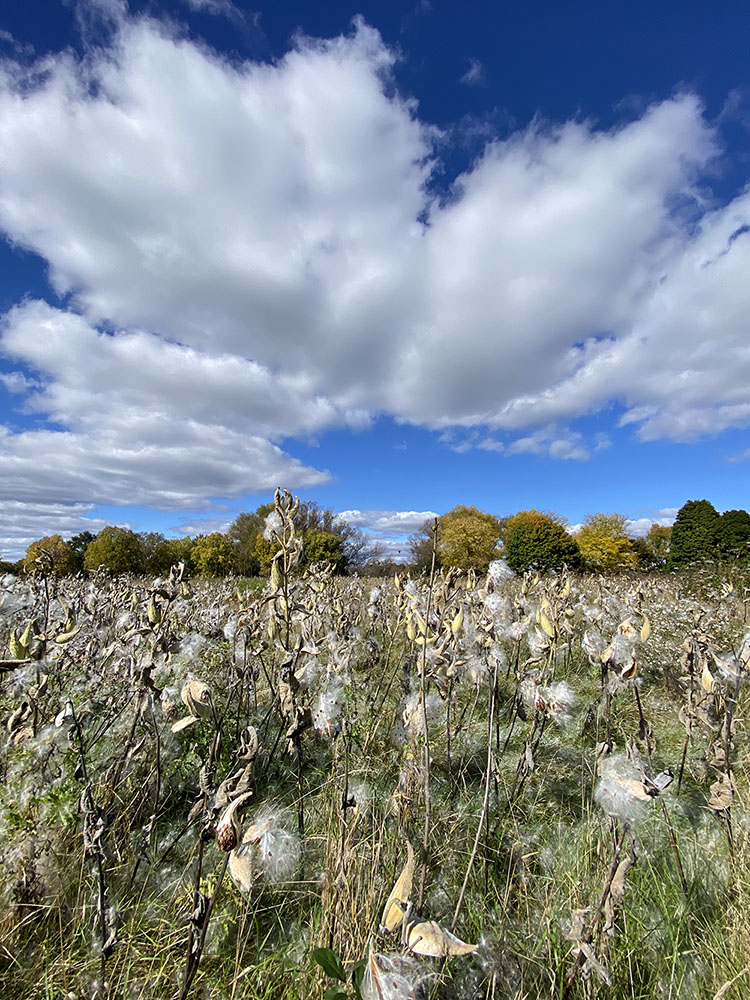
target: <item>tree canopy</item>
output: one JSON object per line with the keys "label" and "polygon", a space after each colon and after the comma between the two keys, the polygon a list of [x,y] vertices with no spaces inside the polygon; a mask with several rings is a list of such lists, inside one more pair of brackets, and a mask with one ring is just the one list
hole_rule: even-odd
{"label": "tree canopy", "polygon": [[143,572],[143,548],[142,541],[136,533],[129,529],[116,526],[107,526],[100,531],[95,538],[86,548],[84,559],[84,565],[87,570],[94,570],[103,567],[115,574]]}
{"label": "tree canopy", "polygon": [[720,516],[710,501],[704,500],[688,501],[679,509],[672,529],[668,567],[675,568],[704,560],[716,559],[718,552]]}
{"label": "tree canopy", "polygon": [[75,553],[69,543],[65,542],[59,534],[53,534],[32,542],[28,547],[23,562],[24,572],[29,574],[42,573],[57,576],[62,576],[76,571],[78,567]]}
{"label": "tree canopy", "polygon": [[501,531],[501,523],[494,515],[484,512],[473,506],[459,505],[438,518],[437,551],[441,565],[456,567],[463,570],[473,568],[482,573],[486,572],[490,562],[499,555],[499,546]]}
{"label": "tree canopy", "polygon": [[635,568],[638,564],[638,558],[632,541],[628,536],[625,528],[626,520],[623,514],[596,513],[587,516],[582,527],[575,537],[581,557],[586,565],[598,570],[615,570]]}
{"label": "tree canopy", "polygon": [[224,576],[231,572],[233,561],[233,546],[228,536],[219,532],[214,532],[208,535],[198,536],[193,540],[190,551],[191,562],[198,573],[209,576]]}
{"label": "tree canopy", "polygon": [[567,532],[563,524],[557,518],[534,509],[523,511],[508,519],[504,535],[504,556],[510,568],[519,573],[531,568],[543,571],[559,569],[566,565],[572,568],[579,567],[581,560],[579,549],[575,539]]}
{"label": "tree canopy", "polygon": [[719,550],[724,559],[733,559],[739,562],[747,562],[750,557],[750,514],[744,510],[729,510],[720,515],[717,533],[717,539]]}

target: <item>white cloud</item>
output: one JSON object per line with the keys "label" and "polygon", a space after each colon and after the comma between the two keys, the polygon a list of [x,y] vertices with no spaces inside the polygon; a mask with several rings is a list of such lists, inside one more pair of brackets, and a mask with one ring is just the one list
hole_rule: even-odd
{"label": "white cloud", "polygon": [[241,23],[245,20],[245,16],[239,8],[229,0],[182,0],[186,5],[194,11],[207,13],[218,16],[224,16],[236,23]]}
{"label": "white cloud", "polygon": [[108,522],[92,516],[94,504],[42,502],[28,502],[16,500],[0,499],[0,553],[3,559],[14,561],[22,557],[31,542],[51,534],[60,534],[65,540],[83,531],[99,532]]}
{"label": "white cloud", "polygon": [[469,85],[483,85],[486,81],[484,67],[480,59],[471,58],[469,68],[460,79],[460,82]]}
{"label": "white cloud", "polygon": [[582,436],[579,432],[565,431],[560,431],[553,425],[538,430],[529,435],[516,439],[509,444],[505,450],[507,454],[530,454],[564,460],[586,461],[590,456],[590,452],[582,443]]}
{"label": "white cloud", "polygon": [[[304,38],[277,64],[231,63],[161,23],[129,17],[121,0],[98,0],[79,11],[106,21],[115,38],[78,61],[71,51],[48,57],[30,75],[11,61],[0,62],[0,226],[10,240],[44,257],[64,310],[28,300],[6,315],[0,349],[20,367],[3,379],[30,412],[51,423],[0,437],[0,474],[4,495],[23,499],[155,504],[184,510],[286,483],[294,488],[324,483],[329,475],[293,459],[288,441],[339,426],[360,425],[375,413],[454,434],[450,446],[582,460],[608,440],[587,441],[567,424],[616,400],[641,437],[680,439],[750,424],[747,324],[750,302],[750,192],[721,208],[706,202],[703,183],[721,148],[696,96],[685,94],[654,104],[631,123],[604,131],[587,122],[535,123],[503,140],[490,141],[476,163],[440,198],[428,186],[439,174],[437,134],[391,86],[394,55],[361,19],[349,36],[323,42]],[[217,9],[224,0],[190,0]]]}
{"label": "white cloud", "polygon": [[431,511],[347,510],[337,514],[338,518],[363,531],[371,540],[380,544],[384,550],[384,558],[393,559],[397,561],[408,561],[410,556],[408,544],[409,536],[419,531],[427,523],[439,515]]}
{"label": "white cloud", "polygon": [[626,520],[625,525],[627,533],[631,538],[645,537],[654,524],[667,527],[671,526],[674,522],[677,511],[676,510],[663,511],[657,511],[652,517],[643,517]]}

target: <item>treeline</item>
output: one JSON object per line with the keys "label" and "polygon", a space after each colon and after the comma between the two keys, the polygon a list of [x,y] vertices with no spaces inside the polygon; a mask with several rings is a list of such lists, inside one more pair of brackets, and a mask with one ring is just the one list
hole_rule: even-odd
{"label": "treeline", "polygon": [[423,527],[410,541],[411,564],[426,571],[431,565],[434,551],[437,564],[484,572],[492,559],[503,558],[516,573],[535,568],[543,572],[567,568],[594,571],[650,570],[671,570],[708,562],[733,562],[744,564],[750,561],[750,514],[743,510],[730,510],[720,515],[708,500],[685,502],[671,527],[653,523],[645,537],[630,538],[625,515],[600,513],[587,516],[577,534],[570,533],[564,520],[553,514],[531,509],[506,518],[500,518],[470,506],[460,505]]}
{"label": "treeline", "polygon": [[[182,561],[193,574],[209,576],[227,576],[231,574],[243,577],[268,576],[277,545],[267,536],[266,519],[274,509],[274,503],[266,503],[250,513],[241,513],[226,531],[181,538],[167,538],[159,532],[137,532],[119,526],[107,526],[97,534],[85,531],[65,541],[58,533],[32,542],[24,558],[17,563],[0,563],[0,569],[13,572],[42,573],[59,576],[103,568],[114,574],[128,573],[157,576],[167,573],[172,565]],[[340,574],[354,571],[381,555],[364,534],[336,517],[335,513],[312,502],[300,502],[295,517],[297,532],[303,543],[299,566],[303,570],[309,565],[324,561],[332,564]]]}
{"label": "treeline", "polygon": [[[743,565],[750,561],[750,513],[733,509],[720,515],[708,500],[685,502],[671,527],[654,523],[644,538],[629,537],[625,515],[598,513],[587,516],[581,528],[574,535],[558,515],[531,509],[503,518],[462,504],[425,525],[409,541],[410,560],[405,565],[417,572],[429,570],[434,557],[436,564],[485,572],[491,560],[503,557],[514,572],[536,569],[543,572],[567,568],[592,571],[655,570],[667,571],[703,563],[732,562]],[[184,562],[192,573],[208,576],[268,576],[277,545],[266,532],[266,520],[275,506],[267,502],[251,513],[241,513],[225,532],[174,539],[155,532],[137,532],[109,525],[96,535],[85,531],[66,541],[58,533],[33,542],[19,563],[0,563],[1,571],[64,575],[104,568],[113,574],[164,575],[174,563]],[[301,502],[294,519],[303,544],[299,565],[300,571],[317,562],[330,562],[338,573],[388,574],[405,568],[404,564],[383,559],[383,548],[371,542],[363,533],[337,518],[335,513],[312,502]]]}

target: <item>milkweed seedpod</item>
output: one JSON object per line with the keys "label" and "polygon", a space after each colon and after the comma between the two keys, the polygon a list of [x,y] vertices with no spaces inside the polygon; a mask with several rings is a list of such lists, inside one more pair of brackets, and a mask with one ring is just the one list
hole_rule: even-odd
{"label": "milkweed seedpod", "polygon": [[430,957],[436,957],[440,958],[449,956],[471,954],[477,950],[478,944],[469,944],[461,940],[451,933],[443,929],[434,921],[422,921],[411,924],[407,930],[406,939],[406,946],[415,954]]}
{"label": "milkweed seedpod", "polygon": [[236,815],[238,808],[248,800],[254,793],[250,791],[237,797],[224,811],[217,824],[215,834],[217,847],[224,852],[232,851],[241,840],[241,828]]}
{"label": "milkweed seedpod", "polygon": [[407,841],[407,862],[401,874],[395,884],[388,898],[384,908],[381,923],[382,927],[387,931],[395,931],[401,925],[408,902],[408,898],[411,892],[414,871],[415,857],[411,843]]}
{"label": "milkweed seedpod", "polygon": [[210,689],[204,682],[197,680],[190,680],[183,687],[181,691],[181,699],[193,716],[200,718],[209,718],[212,714],[212,699]]}

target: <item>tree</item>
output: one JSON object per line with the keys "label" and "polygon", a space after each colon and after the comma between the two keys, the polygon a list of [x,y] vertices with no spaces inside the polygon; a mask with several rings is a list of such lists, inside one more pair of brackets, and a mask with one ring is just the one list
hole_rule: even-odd
{"label": "tree", "polygon": [[201,535],[193,540],[190,552],[192,562],[198,572],[205,575],[214,576],[224,576],[231,572],[233,560],[233,551],[232,544],[227,535],[217,532],[206,535]]}
{"label": "tree", "polygon": [[247,577],[258,575],[260,567],[259,560],[255,553],[255,546],[258,535],[262,534],[265,514],[261,515],[261,507],[254,513],[241,512],[229,527],[227,535],[232,545],[234,571],[239,575]]}
{"label": "tree", "polygon": [[720,515],[718,527],[718,545],[720,553],[723,558],[746,562],[750,556],[750,514],[744,510],[729,510]]}
{"label": "tree", "polygon": [[490,561],[498,557],[501,526],[499,519],[472,506],[458,505],[438,518],[437,547],[440,563],[444,566],[452,566],[465,570],[473,568],[482,574],[486,572]]}
{"label": "tree", "polygon": [[169,569],[169,566],[164,567],[160,557],[162,552],[161,546],[165,539],[164,535],[159,532],[150,532],[145,531],[137,533],[141,544],[142,558],[142,572],[150,574],[158,575]]}
{"label": "tree", "polygon": [[32,542],[28,547],[23,562],[24,573],[31,574],[43,572],[57,577],[76,572],[78,567],[75,554],[69,543],[65,542],[58,533]]}
{"label": "tree", "polygon": [[339,572],[348,572],[360,568],[370,557],[370,544],[368,538],[360,531],[339,516],[332,509],[322,508],[313,501],[301,501],[295,519],[295,525],[304,542],[306,534],[313,530],[321,531],[334,536],[340,539],[342,558],[337,568]]}
{"label": "tree", "polygon": [[340,571],[345,559],[343,552],[343,543],[341,538],[331,533],[313,527],[305,533],[303,543],[300,565],[302,569],[319,562],[331,563],[336,571]]}
{"label": "tree", "polygon": [[718,552],[718,543],[720,518],[718,513],[711,503],[705,500],[688,501],[679,510],[672,529],[669,560],[668,564],[669,568],[675,568],[704,560],[716,559]]}
{"label": "tree", "polygon": [[102,566],[114,574],[127,573],[143,573],[143,549],[139,536],[132,530],[116,526],[107,526],[100,531],[95,538],[86,548],[84,559],[84,565],[87,570],[95,570]]}
{"label": "tree", "polygon": [[639,562],[639,566],[644,569],[663,569],[667,564],[670,548],[670,543],[672,527],[653,523],[645,537],[633,539],[633,547]]}
{"label": "tree", "polygon": [[561,568],[566,565],[576,569],[580,564],[581,558],[576,540],[570,536],[561,522],[553,516],[532,509],[523,511],[508,519],[505,529],[504,544],[504,556],[510,568],[519,573],[531,568],[545,571]]}
{"label": "tree", "polygon": [[153,554],[153,573],[160,575],[167,573],[171,567],[181,562],[192,567],[191,554],[193,539],[188,536],[181,538],[164,538],[156,544]]}
{"label": "tree", "polygon": [[70,539],[68,543],[73,551],[76,561],[76,566],[77,570],[82,570],[84,566],[84,560],[85,552],[88,546],[97,537],[90,531],[86,530],[77,534]]}
{"label": "tree", "polygon": [[[303,568],[315,561],[326,559],[333,561],[337,572],[342,573],[358,569],[368,561],[372,548],[368,538],[361,532],[331,510],[323,508],[311,501],[301,501],[294,518],[296,532],[303,542],[303,555],[299,566]],[[256,514],[260,521],[253,545],[253,553],[261,575],[268,575],[273,557],[278,549],[277,541],[264,538],[263,534],[265,518],[273,509],[273,503],[258,507]],[[323,553],[316,559],[307,559],[304,554],[309,534],[312,539],[312,551]],[[333,537],[337,542],[322,539],[320,535]]]}
{"label": "tree", "polygon": [[597,570],[633,569],[638,565],[638,559],[632,541],[628,536],[625,529],[626,520],[624,515],[599,513],[586,516],[583,526],[575,537],[580,554],[585,564]]}

